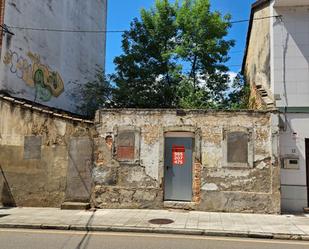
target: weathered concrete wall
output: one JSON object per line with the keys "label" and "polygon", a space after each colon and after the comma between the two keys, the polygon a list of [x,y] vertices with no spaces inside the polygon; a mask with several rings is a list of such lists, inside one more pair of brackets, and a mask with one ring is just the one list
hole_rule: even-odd
{"label": "weathered concrete wall", "polygon": [[[69,32],[60,32],[55,30],[89,31],[106,30],[107,0],[76,0],[72,1],[54,0],[39,1],[35,0],[5,0],[4,23],[11,27],[19,27],[9,29],[16,35],[12,36],[7,34],[3,38],[0,67],[0,90],[5,90],[15,97],[22,98],[52,107],[78,113],[77,105],[71,95],[77,82],[81,84],[93,79],[97,65],[104,70],[105,58],[105,49],[106,37],[105,33]],[[44,30],[30,30],[39,28]]]}
{"label": "weathered concrete wall", "polygon": [[[90,194],[89,190],[91,186],[91,174],[87,172],[87,165],[92,165],[92,147],[85,149],[83,146],[89,145],[89,139],[93,136],[92,124],[83,122],[65,115],[54,113],[49,110],[45,110],[30,106],[19,102],[15,104],[13,99],[8,100],[0,97],[0,167],[0,204],[22,206],[59,207],[64,200],[73,200],[78,199],[72,189],[80,192],[78,196],[89,201]],[[76,148],[84,148],[83,151],[75,151]],[[88,198],[84,193],[88,189]]]}
{"label": "weathered concrete wall", "polygon": [[[280,213],[280,182],[278,156],[278,120],[277,115],[264,112],[222,112],[188,111],[178,116],[174,110],[103,110],[97,113],[96,123],[99,136],[95,141],[95,167],[93,173],[94,184],[93,195],[93,205],[102,208],[162,208],[165,204],[163,197],[164,187],[164,135],[166,131],[187,131],[194,132],[196,141],[194,158],[192,191],[193,195],[191,206],[196,210],[234,212]],[[252,150],[249,155],[252,159],[252,166],[226,167],[224,160],[224,147],[223,143],[225,131],[241,129],[250,130],[250,142]],[[122,128],[126,129],[139,130],[139,154],[134,163],[120,162],[115,154],[118,133]]]}
{"label": "weathered concrete wall", "polygon": [[[247,81],[251,86],[252,88],[250,99],[250,108],[255,109],[266,109],[266,102],[262,99],[261,94],[257,91],[256,86],[261,85],[264,90],[268,91],[270,84],[271,79],[270,78],[270,18],[265,19],[257,20],[253,21],[251,30],[250,39],[247,50],[247,55],[245,63],[244,74]],[[261,8],[255,11],[253,18],[256,19],[265,17],[270,16],[270,6],[262,6]]]}

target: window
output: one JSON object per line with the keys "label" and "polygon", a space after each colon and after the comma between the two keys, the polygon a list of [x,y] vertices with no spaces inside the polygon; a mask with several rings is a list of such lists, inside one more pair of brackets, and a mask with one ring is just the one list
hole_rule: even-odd
{"label": "window", "polygon": [[25,136],[24,141],[24,159],[26,160],[37,159],[37,160],[41,159],[41,153],[42,137],[40,136]]}
{"label": "window", "polygon": [[117,159],[121,161],[126,160],[134,160],[135,140],[135,133],[131,131],[123,131],[118,134],[117,153]]}
{"label": "window", "polygon": [[227,162],[230,163],[248,163],[248,134],[244,132],[231,132],[227,134]]}
{"label": "window", "polygon": [[120,162],[129,163],[136,163],[139,159],[139,140],[140,134],[139,130],[134,128],[135,127],[121,127],[117,129],[117,131],[115,149],[115,155],[116,159]]}
{"label": "window", "polygon": [[223,167],[253,167],[253,141],[252,132],[250,129],[239,127],[233,127],[224,130],[223,151],[224,158]]}

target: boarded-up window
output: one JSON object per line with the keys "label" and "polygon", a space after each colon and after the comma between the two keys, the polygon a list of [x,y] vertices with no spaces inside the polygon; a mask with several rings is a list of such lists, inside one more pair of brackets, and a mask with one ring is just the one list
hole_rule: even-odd
{"label": "boarded-up window", "polygon": [[33,159],[41,159],[41,148],[42,140],[41,136],[25,136],[24,141],[24,159],[28,160]]}
{"label": "boarded-up window", "polygon": [[227,162],[230,163],[248,163],[248,147],[249,137],[247,133],[245,132],[231,132],[227,134]]}
{"label": "boarded-up window", "polygon": [[120,161],[130,161],[135,159],[135,132],[133,131],[121,131],[118,133],[117,146],[117,159]]}

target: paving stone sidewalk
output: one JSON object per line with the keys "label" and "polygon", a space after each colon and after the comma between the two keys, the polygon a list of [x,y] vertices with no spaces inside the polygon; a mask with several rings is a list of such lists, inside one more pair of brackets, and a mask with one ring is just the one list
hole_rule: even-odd
{"label": "paving stone sidewalk", "polygon": [[[258,238],[283,239],[296,239],[309,240],[309,215],[272,215],[250,214],[220,213],[215,213],[191,211],[163,210],[124,210],[126,209],[115,210],[107,209],[94,211],[64,210],[48,208],[12,208],[10,209],[0,208],[0,228],[52,229],[91,231],[137,232],[164,233],[215,236],[249,237]],[[149,223],[149,220],[158,218],[163,219],[172,219],[174,223],[166,225],[156,225]]]}

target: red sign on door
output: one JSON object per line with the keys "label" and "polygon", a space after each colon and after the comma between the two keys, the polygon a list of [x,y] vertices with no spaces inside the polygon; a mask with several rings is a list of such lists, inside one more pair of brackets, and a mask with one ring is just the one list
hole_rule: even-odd
{"label": "red sign on door", "polygon": [[182,146],[173,145],[172,148],[172,161],[173,165],[182,166],[185,164],[185,148],[186,147]]}

